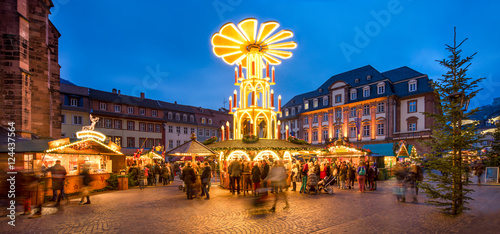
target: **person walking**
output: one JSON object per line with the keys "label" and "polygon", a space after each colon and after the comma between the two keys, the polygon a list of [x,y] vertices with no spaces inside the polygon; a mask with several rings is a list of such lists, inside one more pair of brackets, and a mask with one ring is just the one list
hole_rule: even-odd
{"label": "person walking", "polygon": [[143,190],[145,186],[146,184],[147,186],[148,171],[147,167],[142,168],[144,169],[139,170],[139,176],[138,174],[139,182],[139,186],[140,190]]}
{"label": "person walking", "polygon": [[187,164],[183,170],[182,171],[182,177],[186,187],[186,193],[188,201],[193,199],[193,184],[195,183],[196,179],[196,175],[194,170],[191,165],[191,162],[187,162]]}
{"label": "person walking", "polygon": [[167,164],[162,167],[161,172],[162,179],[163,183],[163,185],[167,185],[170,184],[170,166],[168,162]]}
{"label": "person walking", "polygon": [[279,198],[279,196],[283,196],[286,203],[286,206],[282,209],[288,209],[289,207],[288,199],[286,193],[282,192],[283,191],[278,191],[278,188],[284,186],[286,182],[286,170],[282,162],[278,162],[272,167],[268,176],[268,180],[271,181],[272,187],[274,188],[275,194],[274,204],[270,210],[273,213],[276,209],[277,202]]}
{"label": "person walking", "polygon": [[359,186],[359,192],[364,193],[365,189],[365,185],[367,170],[364,162],[361,162],[359,167],[358,167],[356,172],[357,172],[358,175],[357,178]]}
{"label": "person walking", "polygon": [[476,165],[475,170],[475,174],[477,177],[478,182],[478,186],[481,186],[481,177],[484,172],[485,168],[484,164],[481,161]]}
{"label": "person walking", "polygon": [[296,191],[296,182],[298,182],[299,170],[299,165],[297,164],[293,164],[291,173],[292,189],[291,191]]}
{"label": "person walking", "polygon": [[[89,197],[90,191],[91,189],[90,184],[92,180],[89,173],[90,167],[90,162],[85,162],[81,172],[80,175],[82,177],[82,181],[83,187],[82,186],[80,197],[81,195],[80,205],[85,204],[91,204],[90,199],[90,195]],[[85,197],[87,198],[87,202],[84,203],[84,199]]]}
{"label": "person walking", "polygon": [[307,187],[307,180],[309,169],[309,167],[307,163],[304,163],[304,165],[301,171],[302,178],[302,182],[301,187],[299,193],[305,192],[303,193],[305,194]]}
{"label": "person walking", "polygon": [[397,162],[395,168],[394,167],[396,179],[397,180],[396,185],[394,191],[394,195],[395,193],[398,202],[405,202],[406,194],[406,179],[408,176],[407,172],[403,165],[399,162]]}
{"label": "person walking", "polygon": [[346,183],[347,175],[347,170],[348,172],[347,165],[344,163],[342,163],[339,170],[339,183],[340,187],[339,188],[343,190],[343,189],[347,189]]}
{"label": "person walking", "polygon": [[346,167],[347,169],[348,185],[349,189],[354,188],[354,184],[356,176],[356,165],[354,165],[351,163],[350,162],[349,167]]}
{"label": "person walking", "polygon": [[230,164],[231,172],[231,176],[233,177],[232,184],[232,192],[233,196],[235,193],[235,189],[236,189],[238,196],[240,193],[240,180],[242,172],[242,167],[240,161],[241,160],[235,160]]}
{"label": "person walking", "polygon": [[368,172],[367,170],[368,187],[369,190],[374,190],[375,171],[373,167],[373,162],[371,162],[369,167],[367,168]]}
{"label": "person walking", "polygon": [[257,195],[257,191],[260,187],[261,174],[258,161],[253,166],[251,173],[252,176],[253,188],[254,195]]}
{"label": "person walking", "polygon": [[208,162],[203,163],[205,164],[201,177],[202,184],[202,188],[203,192],[206,196],[205,200],[209,200],[210,198],[208,187],[209,185],[212,173],[211,167],[210,167]]}
{"label": "person walking", "polygon": [[61,161],[57,160],[55,165],[47,170],[51,172],[52,180],[52,189],[55,191],[56,195],[58,190],[60,192],[57,196],[56,202],[55,206],[57,207],[60,206],[60,200],[62,199],[64,191],[63,190],[65,177],[67,173],[65,168],[61,165]]}

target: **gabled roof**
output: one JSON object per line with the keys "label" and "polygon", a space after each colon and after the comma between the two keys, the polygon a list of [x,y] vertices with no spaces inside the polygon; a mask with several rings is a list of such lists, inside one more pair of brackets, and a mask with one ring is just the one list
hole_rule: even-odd
{"label": "gabled roof", "polygon": [[391,80],[394,83],[403,80],[417,77],[425,75],[412,69],[406,66],[402,67],[398,68],[384,72],[381,74]]}
{"label": "gabled roof", "polygon": [[[330,85],[337,81],[343,81],[352,87],[363,86],[374,82],[383,80],[388,78],[383,76],[380,72],[375,69],[370,65],[368,65],[338,74],[331,77],[324,83],[318,89],[323,89],[324,93],[326,89],[326,94],[328,94],[328,89]],[[359,83],[355,83],[356,79],[359,79]],[[367,79],[368,76],[372,76],[370,80]]]}
{"label": "gabled roof", "polygon": [[213,156],[218,155],[213,151],[198,141],[195,138],[167,152],[166,151],[166,155],[173,156]]}
{"label": "gabled roof", "polygon": [[158,101],[150,99],[130,96],[121,94],[117,94],[98,90],[93,89],[89,89],[89,94],[91,99],[96,100],[98,100],[108,102],[119,103],[128,105],[133,106],[137,106],[155,109],[160,109],[161,107],[158,102]]}
{"label": "gabled roof", "polygon": [[66,84],[76,86],[76,85],[68,80],[61,78],[60,79],[60,84]]}

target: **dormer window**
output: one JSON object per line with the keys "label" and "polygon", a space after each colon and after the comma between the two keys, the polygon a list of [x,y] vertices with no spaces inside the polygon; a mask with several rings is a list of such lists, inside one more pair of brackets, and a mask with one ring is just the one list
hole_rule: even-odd
{"label": "dormer window", "polygon": [[208,120],[208,124],[211,125],[212,125],[212,119],[210,117]]}
{"label": "dormer window", "polygon": [[304,104],[304,106],[305,110],[309,109],[309,101],[305,101]]}
{"label": "dormer window", "polygon": [[289,116],[289,110],[287,109],[285,109],[285,116]]}
{"label": "dormer window", "polygon": [[291,111],[291,115],[295,115],[295,108],[292,108]]}
{"label": "dormer window", "polygon": [[417,91],[417,82],[416,80],[412,80],[410,81],[409,82],[409,92],[413,92]]}
{"label": "dormer window", "polygon": [[201,123],[204,124],[206,123],[206,119],[204,117],[201,119]]}
{"label": "dormer window", "polygon": [[323,89],[319,89],[319,93],[322,93],[323,91]]}
{"label": "dormer window", "polygon": [[183,114],[183,121],[187,122],[187,115],[185,114]]}
{"label": "dormer window", "polygon": [[355,83],[359,83],[359,79],[355,79]]}
{"label": "dormer window", "polygon": [[328,106],[328,96],[324,97],[323,98],[323,105],[324,107]]}
{"label": "dormer window", "polygon": [[371,80],[372,76],[371,78],[371,75],[368,75],[367,78],[367,80]]}
{"label": "dormer window", "polygon": [[318,99],[314,99],[313,102],[313,108],[319,107],[318,106]]}
{"label": "dormer window", "polygon": [[70,101],[70,106],[74,106],[74,107],[78,106],[78,99],[76,98],[71,98]]}
{"label": "dormer window", "polygon": [[172,119],[173,117],[173,113],[172,112],[168,112],[168,119]]}
{"label": "dormer window", "polygon": [[354,90],[351,90],[350,94],[351,100],[356,100],[357,98],[357,90],[353,89]]}
{"label": "dormer window", "polygon": [[175,115],[175,120],[179,121],[180,119],[180,115],[181,114],[177,113]]}
{"label": "dormer window", "polygon": [[192,114],[190,117],[190,122],[194,122],[194,116]]}
{"label": "dormer window", "polygon": [[367,86],[363,88],[363,97],[369,97],[370,95],[370,88],[371,87]]}
{"label": "dormer window", "polygon": [[377,84],[377,94],[384,94],[385,92],[385,83],[381,82]]}

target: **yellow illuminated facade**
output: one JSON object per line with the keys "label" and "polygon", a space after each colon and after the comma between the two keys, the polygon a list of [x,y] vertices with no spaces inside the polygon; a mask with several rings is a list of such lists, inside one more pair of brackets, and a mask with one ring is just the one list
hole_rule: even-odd
{"label": "yellow illuminated facade", "polygon": [[[230,97],[230,114],[233,114],[233,133],[234,139],[242,139],[244,135],[255,135],[260,138],[269,139],[278,139],[277,113],[280,113],[281,98],[275,107],[274,98],[274,91],[271,89],[271,85],[275,85],[274,67],[269,66],[281,64],[281,59],[291,58],[292,53],[286,50],[294,49],[298,45],[294,42],[281,42],[292,37],[293,33],[288,30],[282,30],[274,34],[280,23],[273,21],[266,22],[259,25],[256,19],[250,18],[242,21],[237,26],[233,23],[228,23],[221,27],[220,31],[212,36],[213,52],[227,63],[231,65],[238,65],[235,69],[235,85],[239,87],[239,95],[235,89],[233,97]],[[243,68],[247,69],[243,75]]]}

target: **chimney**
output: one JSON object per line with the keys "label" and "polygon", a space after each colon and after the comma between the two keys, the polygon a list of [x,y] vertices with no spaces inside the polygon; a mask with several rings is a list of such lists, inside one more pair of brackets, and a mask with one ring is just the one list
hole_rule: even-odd
{"label": "chimney", "polygon": [[118,90],[118,95],[121,95],[121,90]]}
{"label": "chimney", "polygon": [[143,92],[141,92],[140,95],[141,98],[145,98],[145,93]]}
{"label": "chimney", "polygon": [[117,89],[113,88],[112,91],[113,94],[116,94],[117,93]]}

